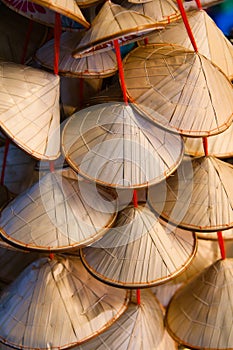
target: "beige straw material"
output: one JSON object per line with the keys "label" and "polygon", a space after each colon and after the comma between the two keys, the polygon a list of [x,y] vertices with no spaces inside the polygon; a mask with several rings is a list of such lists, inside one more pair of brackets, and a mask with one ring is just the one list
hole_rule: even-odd
{"label": "beige straw material", "polygon": [[26,41],[27,34],[29,30],[29,20],[13,11],[11,11],[7,6],[1,6],[0,15],[0,59],[8,61],[12,61],[16,63],[21,63],[23,59],[27,62],[34,54],[37,47],[42,45],[46,38],[48,32],[48,28],[37,23],[33,23],[32,29],[30,33],[31,34],[28,43],[26,53],[23,43],[24,37]]}
{"label": "beige straw material", "polygon": [[149,184],[158,183],[175,171],[181,161],[183,154],[183,145],[180,136],[160,129],[150,122],[141,117],[131,106],[124,103],[114,103],[112,102],[89,107],[76,113],[68,119],[62,133],[62,147],[65,158],[69,165],[83,176],[105,186],[124,189],[145,187]]}
{"label": "beige straw material", "polygon": [[200,54],[172,44],[155,44],[140,47],[130,52],[125,58],[124,63],[125,82],[129,99],[133,102],[143,115],[166,128],[170,129],[172,127],[179,133],[186,136],[200,137],[215,134],[222,132],[230,126],[232,122],[233,112],[233,87],[231,83],[224,73],[209,60]]}
{"label": "beige straw material", "polygon": [[151,18],[125,8],[108,0],[103,5],[91,24],[91,28],[87,30],[84,36],[73,52],[73,56],[76,58],[89,54],[91,54],[95,51],[99,50],[103,51],[113,48],[113,39],[118,39],[120,45],[128,44],[129,42],[133,42],[139,39],[139,37],[156,29],[160,25]]}
{"label": "beige straw material", "polygon": [[[62,25],[62,29],[67,30],[79,30],[84,27],[87,28],[91,25],[86,21],[78,5],[75,0],[25,0],[13,1],[15,0],[2,0],[3,3],[10,8],[20,14],[42,24],[54,27],[55,25],[55,12],[65,16]],[[81,24],[81,26],[77,24]]]}
{"label": "beige straw material", "polygon": [[233,166],[216,158],[210,156],[208,157],[195,158],[191,161],[183,161],[177,172],[173,176],[168,178],[166,183],[163,187],[155,186],[149,189],[148,199],[150,204],[157,212],[161,213],[162,217],[170,221],[183,228],[196,231],[219,231],[231,228],[233,227],[233,197],[232,186]]}
{"label": "beige straw material", "polygon": [[[217,240],[217,232],[198,232],[196,233],[198,237],[199,238],[200,238],[204,240]],[[224,239],[225,243],[227,242],[225,241],[229,241],[233,240],[233,229],[229,229],[222,231],[222,235]]]}
{"label": "beige straw material", "polygon": [[[4,179],[4,183],[7,187],[10,192],[14,194],[18,194],[22,192],[32,185],[33,179],[33,174],[36,161],[30,156],[19,148],[12,144],[9,145],[6,163]],[[3,145],[0,149],[0,173],[1,175],[4,156],[5,147]]]}
{"label": "beige straw material", "polygon": [[192,348],[205,350],[216,349],[233,349],[233,343],[232,322],[233,318],[232,311],[233,296],[232,292],[233,268],[233,259],[226,259],[217,261],[207,268],[185,286],[178,290],[168,306],[166,317],[166,324],[169,332],[175,340],[184,345]]}
{"label": "beige straw material", "polygon": [[0,88],[0,126],[9,137],[21,148],[35,158],[40,159],[54,159],[58,157],[60,152],[60,122],[59,99],[59,77],[45,71],[27,66],[6,62],[0,61],[0,75],[1,79]]}
{"label": "beige straw material", "polygon": [[[189,23],[198,48],[198,52],[209,59],[222,70],[229,79],[233,79],[233,46],[211,18],[204,10],[197,10],[187,13]],[[149,43],[170,43],[182,46],[191,50],[193,49],[191,42],[182,19],[177,22],[169,24],[164,30],[158,31],[148,37]]]}
{"label": "beige straw material", "polygon": [[[224,158],[233,157],[233,124],[231,124],[229,128],[222,133],[221,133],[217,135],[208,137],[207,141],[208,145],[208,154],[217,157]],[[192,156],[202,156],[204,155],[204,151],[203,142],[202,138],[194,138],[186,137],[188,138],[184,138],[185,148],[185,153]]]}
{"label": "beige straw material", "polygon": [[109,328],[103,333],[94,338],[88,342],[77,347],[74,347],[73,350],[105,350],[109,349],[126,350],[169,350],[175,350],[175,345],[164,328],[163,321],[163,314],[160,306],[157,300],[149,290],[141,290],[141,301],[140,305],[137,305],[136,301],[131,301],[125,313]]}
{"label": "beige straw material", "polygon": [[128,10],[135,11],[152,18],[157,23],[166,25],[171,22],[178,20],[181,17],[180,12],[177,6],[172,0],[152,0],[149,2],[144,2],[146,3],[140,2],[134,3],[134,1],[135,0],[131,1],[124,0],[122,4],[122,6],[128,9]]}
{"label": "beige straw material", "polygon": [[[94,52],[93,55],[85,57],[78,59],[73,58],[72,52],[81,38],[80,34],[75,32],[74,33],[66,32],[61,35],[60,42],[59,70],[59,73],[64,75],[76,77],[97,78],[103,78],[108,77],[115,74],[118,69],[115,52],[112,49],[102,53]],[[52,39],[39,49],[36,53],[36,60],[43,66],[49,69],[53,70],[54,62],[54,39]]]}
{"label": "beige straw material", "polygon": [[110,193],[96,188],[95,184],[90,184],[84,181],[73,178],[54,173],[48,173],[37,183],[24,193],[18,197],[3,210],[0,221],[0,232],[3,238],[18,247],[29,250],[46,251],[64,251],[88,244],[101,237],[113,223],[116,217],[116,201],[111,202],[112,198]]}
{"label": "beige straw material", "polygon": [[0,317],[1,321],[0,330],[0,339],[4,344],[21,349],[65,349],[81,343],[88,340],[97,335],[108,327],[126,310],[128,302],[128,292],[122,289],[117,289],[106,285],[98,281],[89,275],[78,258],[72,257],[67,258],[54,256],[54,259],[42,258],[28,266],[6,290],[1,296]]}
{"label": "beige straw material", "polygon": [[193,233],[182,230],[166,225],[166,223],[160,220],[145,206],[140,205],[137,207],[130,206],[120,212],[114,225],[102,239],[90,246],[83,249],[81,253],[82,260],[89,271],[95,276],[106,283],[127,288],[135,288],[146,287],[162,283],[171,279],[184,270],[192,260],[196,251],[196,240]]}

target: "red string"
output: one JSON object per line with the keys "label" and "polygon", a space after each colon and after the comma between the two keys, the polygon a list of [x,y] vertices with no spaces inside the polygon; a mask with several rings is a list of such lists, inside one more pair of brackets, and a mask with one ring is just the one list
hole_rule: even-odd
{"label": "red string", "polygon": [[140,305],[141,303],[141,296],[140,289],[138,289],[136,290],[137,300],[137,304]]}
{"label": "red string", "polygon": [[1,185],[4,185],[5,172],[6,168],[7,157],[10,143],[10,140],[7,138],[6,137],[4,152],[3,161],[1,175],[1,179],[0,181]]}
{"label": "red string", "polygon": [[54,253],[50,253],[49,256],[49,257],[52,261],[54,258]]}
{"label": "red string", "polygon": [[128,100],[126,91],[126,87],[125,83],[123,67],[122,62],[120,50],[119,43],[117,39],[113,40],[114,46],[116,52],[117,64],[118,62],[119,77],[120,79],[123,96],[124,101],[127,105],[128,104]]}
{"label": "red string", "polygon": [[59,69],[59,65],[60,47],[60,39],[62,30],[61,29],[61,17],[59,13],[55,12],[55,19],[54,36],[54,74],[58,75]]}
{"label": "red string", "polygon": [[188,20],[183,4],[182,0],[177,0],[177,3],[185,26],[190,39],[195,52],[198,52],[198,50],[193,34],[190,26]]}
{"label": "red string", "polygon": [[145,38],[144,39],[144,44],[147,45],[148,45],[149,41],[148,37],[147,37]]}
{"label": "red string", "polygon": [[195,0],[198,8],[201,10],[202,10],[202,6],[200,0]]}
{"label": "red string", "polygon": [[221,254],[221,258],[224,259],[226,258],[225,246],[223,237],[222,232],[223,231],[218,231],[217,233],[218,237],[218,241]]}
{"label": "red string", "polygon": [[203,145],[205,156],[208,156],[208,138],[207,137],[203,137],[202,139]]}
{"label": "red string", "polygon": [[134,189],[133,192],[133,204],[136,209],[138,207],[138,203],[137,190]]}
{"label": "red string", "polygon": [[49,164],[50,172],[54,172],[55,168],[54,165],[54,161],[50,161]]}
{"label": "red string", "polygon": [[21,59],[21,64],[24,64],[25,62],[25,60],[26,56],[29,43],[32,31],[33,26],[33,22],[31,19],[29,20],[28,29],[26,35],[25,41],[24,44],[23,51]]}

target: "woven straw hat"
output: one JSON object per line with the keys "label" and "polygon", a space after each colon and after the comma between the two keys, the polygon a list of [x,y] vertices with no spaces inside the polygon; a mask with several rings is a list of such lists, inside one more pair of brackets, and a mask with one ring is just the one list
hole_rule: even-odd
{"label": "woven straw hat", "polygon": [[[183,0],[183,5],[186,11],[196,10],[197,9],[197,5],[196,0],[185,0],[184,2]],[[200,0],[201,5],[204,9],[205,8],[211,7],[222,2],[224,0]],[[177,1],[175,0],[174,0],[175,2]]]}
{"label": "woven straw hat", "polygon": [[159,24],[149,17],[142,15],[137,12],[125,9],[125,8],[108,0],[103,5],[91,24],[91,28],[87,30],[84,36],[73,52],[73,56],[76,58],[93,53],[93,51],[104,51],[113,48],[113,39],[119,39],[119,44],[122,45],[138,40],[139,37],[157,28]]}
{"label": "woven straw hat", "polygon": [[1,76],[0,91],[0,126],[9,137],[21,148],[35,158],[51,160],[57,158],[60,153],[60,122],[59,99],[59,77],[47,72],[31,67],[8,62],[0,61]]}
{"label": "woven straw hat", "polygon": [[61,175],[57,173],[48,173],[37,183],[13,201],[3,210],[0,221],[0,232],[2,237],[14,245],[23,249],[42,251],[65,251],[88,244],[101,237],[112,224],[116,216],[116,202],[108,201],[113,199],[110,194],[102,189],[97,190],[95,186],[84,181],[78,180],[76,174],[72,176],[68,174]]}
{"label": "woven straw hat", "polygon": [[124,71],[128,97],[145,117],[166,128],[172,127],[178,132],[186,136],[201,137],[220,133],[232,124],[233,110],[233,87],[231,83],[221,70],[210,61],[200,54],[172,44],[155,44],[139,47],[130,52],[124,60]]}
{"label": "woven straw hat", "polygon": [[138,349],[145,350],[151,349],[156,350],[176,350],[175,344],[164,328],[163,323],[163,313],[157,300],[149,290],[141,290],[141,301],[139,306],[132,300],[127,310],[114,324],[103,333],[94,338],[90,341],[78,347],[74,347],[73,350],[103,350],[110,349],[125,350],[123,349],[132,350]]}
{"label": "woven straw hat", "polygon": [[[97,52],[90,56],[85,57],[78,59],[73,58],[72,52],[81,38],[80,33],[74,33],[66,32],[61,35],[60,44],[59,69],[59,73],[64,75],[77,77],[96,78],[103,78],[108,77],[115,74],[118,69],[115,52],[112,49],[102,53]],[[41,65],[53,70],[54,62],[54,39],[52,39],[39,49],[36,53],[36,59]]]}
{"label": "woven straw hat", "polygon": [[[233,155],[233,124],[231,124],[229,128],[222,133],[221,133],[217,135],[208,137],[208,154],[216,157],[225,158],[232,157]],[[185,148],[185,153],[190,155],[193,156],[203,156],[204,152],[203,143],[201,138],[194,138],[186,137],[188,138],[184,138]]]}
{"label": "woven straw hat", "polygon": [[1,296],[0,317],[1,321],[0,330],[0,341],[7,345],[22,349],[39,349],[58,348],[65,349],[88,340],[103,331],[108,327],[126,310],[128,301],[128,294],[126,290],[113,288],[102,283],[90,276],[78,258],[69,256],[69,258],[61,257],[55,257],[51,260],[47,258],[42,258],[29,265],[17,278],[12,284],[7,287]]}
{"label": "woven straw hat", "polygon": [[[187,14],[189,23],[198,48],[198,52],[208,58],[224,72],[229,79],[233,79],[233,47],[231,43],[207,13],[203,10],[191,11]],[[180,20],[176,22],[169,24],[164,30],[158,31],[148,37],[149,43],[170,43],[182,46],[191,50],[193,49],[192,44],[188,36],[183,20]]]}
{"label": "woven straw hat", "polygon": [[114,103],[112,102],[89,107],[78,112],[69,118],[63,130],[62,139],[62,146],[66,161],[70,166],[82,175],[104,186],[119,188],[135,188],[146,187],[153,183],[158,183],[175,170],[179,164],[183,156],[183,147],[181,138],[177,135],[160,129],[148,121],[144,119],[129,105],[122,103]]}
{"label": "woven straw hat", "polygon": [[148,199],[150,204],[157,212],[161,212],[161,216],[170,221],[183,228],[196,231],[219,231],[233,227],[233,212],[232,208],[233,202],[233,196],[231,184],[231,180],[233,175],[233,166],[216,158],[210,156],[208,157],[195,158],[191,161],[183,161],[179,169],[173,176],[168,178],[166,186],[161,189],[157,186],[149,188]]}
{"label": "woven straw hat", "polygon": [[166,317],[166,325],[169,332],[175,340],[184,345],[192,348],[209,350],[212,349],[232,349],[233,338],[232,331],[232,322],[233,318],[231,305],[233,301],[232,297],[233,259],[225,259],[217,261],[207,268],[185,286],[178,290],[172,299],[168,307]]}
{"label": "woven straw hat", "polygon": [[72,30],[76,30],[82,28],[87,28],[91,25],[86,21],[76,1],[74,0],[18,0],[17,2],[14,0],[1,0],[5,5],[22,15],[32,19],[40,23],[50,26],[55,26],[55,18],[54,11],[64,16],[62,19],[62,27],[64,30],[68,29]]}
{"label": "woven straw hat", "polygon": [[99,279],[106,283],[127,288],[135,288],[146,287],[162,283],[174,277],[183,270],[184,270],[191,261],[196,251],[196,240],[192,233],[169,226],[164,222],[160,221],[147,207],[140,205],[137,207],[130,206],[118,213],[117,219],[114,225],[102,239],[90,246],[83,249],[81,254],[82,260],[89,271]]}
{"label": "woven straw hat", "polygon": [[172,0],[153,0],[145,2],[137,2],[124,0],[122,4],[121,5],[129,10],[134,11],[135,11],[144,15],[152,18],[157,23],[161,24],[166,25],[171,22],[175,21],[180,18],[180,13],[178,8]]}
{"label": "woven straw hat", "polygon": [[45,39],[48,32],[48,28],[37,23],[33,23],[32,29],[30,33],[31,34],[28,43],[26,53],[22,41],[27,35],[29,28],[29,20],[13,11],[11,11],[7,6],[1,6],[0,15],[0,59],[17,63],[27,62],[34,54],[38,46],[42,45]]}

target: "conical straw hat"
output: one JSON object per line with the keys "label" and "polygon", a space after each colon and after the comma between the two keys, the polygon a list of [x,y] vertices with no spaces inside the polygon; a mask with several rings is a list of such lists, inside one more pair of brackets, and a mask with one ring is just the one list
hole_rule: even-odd
{"label": "conical straw hat", "polygon": [[[229,128],[222,133],[221,133],[217,135],[208,137],[208,154],[216,157],[225,158],[232,157],[233,155],[233,124],[231,124]],[[194,138],[186,137],[188,138],[184,138],[185,146],[185,153],[190,155],[193,156],[203,156],[204,154],[204,150],[203,143],[201,138]]]}
{"label": "conical straw hat", "polygon": [[151,0],[150,2],[146,2],[144,3],[140,2],[134,3],[134,1],[130,1],[124,0],[122,4],[122,6],[128,9],[128,10],[135,11],[142,14],[152,18],[155,22],[166,25],[167,24],[180,18],[180,12],[177,6],[172,0]]}
{"label": "conical straw hat", "polygon": [[76,113],[68,119],[62,134],[62,146],[67,163],[82,175],[105,186],[119,188],[135,188],[146,187],[148,184],[157,183],[173,172],[179,164],[183,155],[183,146],[180,136],[161,130],[151,123],[142,118],[131,106],[123,103],[105,103],[84,109]]}
{"label": "conical straw hat", "polygon": [[97,335],[108,327],[126,310],[128,301],[128,292],[122,289],[117,289],[106,285],[91,277],[83,266],[79,259],[70,256],[69,258],[60,257],[56,257],[52,260],[45,258],[41,258],[27,267],[5,291],[1,296],[0,317],[1,322],[0,329],[0,340],[5,344],[20,349],[65,349],[88,340]]}
{"label": "conical straw hat", "polygon": [[129,98],[140,111],[143,115],[166,128],[172,127],[178,132],[186,136],[202,137],[220,133],[229,127],[232,122],[233,110],[233,88],[228,78],[224,75],[222,71],[203,56],[199,54],[181,47],[170,44],[154,44],[137,48],[129,53],[124,62],[124,67],[125,81]]}
{"label": "conical straw hat", "polygon": [[[217,240],[217,232],[197,232],[198,239],[199,238],[200,238],[204,240]],[[233,229],[229,229],[222,231],[222,235],[226,246],[226,241],[230,241],[233,240]]]}
{"label": "conical straw hat", "polygon": [[167,180],[167,184],[162,188],[158,186],[149,189],[148,199],[150,204],[157,212],[161,212],[161,216],[167,220],[169,220],[177,225],[186,229],[197,231],[219,231],[231,228],[233,227],[233,194],[231,185],[231,181],[233,174],[233,166],[216,158],[210,156],[208,157],[195,158],[191,161],[183,161],[177,172]]}
{"label": "conical straw hat", "polygon": [[[233,79],[233,47],[231,43],[207,13],[203,10],[191,11],[187,14],[189,23],[198,48],[198,52],[208,58],[215,64],[227,75],[229,79]],[[182,46],[188,49],[192,50],[192,44],[188,36],[183,20],[177,21],[179,22],[169,24],[164,30],[158,31],[148,37],[149,43],[170,43]]]}
{"label": "conical straw hat", "polygon": [[[4,179],[4,183],[10,192],[16,194],[22,193],[25,190],[32,185],[33,179],[33,174],[36,161],[26,153],[19,148],[10,143],[7,155],[5,173]],[[2,171],[2,167],[4,156],[4,146],[0,148],[0,174]]]}
{"label": "conical straw hat", "polygon": [[[70,76],[91,78],[94,77],[101,78],[108,77],[115,74],[118,69],[115,52],[112,49],[102,53],[97,52],[90,56],[85,57],[78,59],[73,58],[72,53],[77,44],[80,40],[80,36],[79,33],[74,33],[66,32],[62,34],[60,44],[59,69],[59,74],[62,74]],[[36,53],[36,59],[41,65],[53,70],[54,62],[54,39],[52,39],[39,49]]]}
{"label": "conical straw hat", "polygon": [[22,149],[34,157],[40,159],[54,159],[58,157],[60,152],[60,136],[59,132],[60,128],[59,97],[59,77],[47,72],[27,66],[6,62],[0,61],[1,76],[0,91],[0,126],[9,137]]}
{"label": "conical straw hat", "polygon": [[109,349],[126,350],[146,350],[150,349],[157,350],[172,350],[176,349],[175,344],[168,335],[163,325],[163,313],[157,300],[149,290],[141,290],[141,301],[139,305],[132,301],[129,304],[128,308],[124,314],[109,328],[103,333],[94,338],[88,342],[79,346],[73,348],[73,350],[104,350]]}
{"label": "conical straw hat", "polygon": [[178,290],[168,306],[166,317],[166,325],[170,334],[180,343],[189,347],[197,349],[232,349],[233,340],[232,327],[233,316],[232,311],[233,296],[232,292],[233,268],[233,259],[226,259],[217,261],[207,268],[185,286]]}
{"label": "conical straw hat", "polygon": [[[20,0],[16,2],[13,0],[2,0],[3,3],[10,8],[18,13],[34,20],[40,23],[50,26],[55,26],[55,17],[54,12],[59,13],[64,16],[62,19],[62,27],[64,30],[68,29],[75,30],[83,28],[83,27],[87,28],[91,25],[86,21],[80,9],[75,0]],[[77,24],[81,24],[82,28],[81,26]],[[75,21],[76,23],[72,22]]]}
{"label": "conical straw hat", "polygon": [[[186,11],[196,10],[197,9],[197,5],[196,0],[185,0],[184,2],[183,0],[183,5]],[[203,8],[206,8],[211,7],[224,1],[222,0],[200,0],[200,2]],[[175,0],[174,0],[175,2],[177,1]]]}
{"label": "conical straw hat", "polygon": [[149,17],[142,15],[137,12],[125,9],[125,8],[108,0],[103,5],[91,24],[91,28],[87,31],[82,39],[73,52],[73,56],[77,58],[83,55],[91,54],[95,51],[104,51],[113,47],[113,39],[119,39],[119,44],[122,45],[138,40],[139,37],[157,28],[159,24]]}
{"label": "conical straw hat", "polygon": [[169,226],[167,228],[165,222],[160,221],[146,206],[140,205],[137,207],[130,206],[120,212],[114,225],[102,239],[90,246],[83,249],[81,254],[82,260],[87,268],[94,276],[107,283],[127,288],[135,288],[146,287],[162,283],[174,277],[183,270],[184,270],[191,261],[196,251],[196,240],[192,233]]}
{"label": "conical straw hat", "polygon": [[25,62],[31,58],[36,50],[38,46],[42,45],[45,39],[48,32],[48,28],[37,23],[33,23],[33,27],[31,33],[28,43],[26,53],[25,51],[23,43],[24,38],[26,38],[29,28],[29,20],[13,11],[11,11],[7,6],[1,6],[0,15],[0,59],[8,61],[12,61],[16,63],[20,63],[24,60]]}
{"label": "conical straw hat", "polygon": [[111,202],[107,200],[113,199],[108,192],[100,189],[98,192],[95,186],[86,182],[70,176],[66,177],[55,173],[48,173],[37,183],[13,201],[3,210],[0,221],[0,232],[3,238],[18,247],[29,250],[46,251],[64,251],[84,245],[88,244],[101,237],[112,224],[116,216],[116,202]]}

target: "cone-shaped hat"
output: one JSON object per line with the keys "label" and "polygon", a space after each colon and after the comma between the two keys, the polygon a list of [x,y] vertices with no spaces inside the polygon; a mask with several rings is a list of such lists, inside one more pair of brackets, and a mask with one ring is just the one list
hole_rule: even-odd
{"label": "cone-shaped hat", "polygon": [[107,199],[112,199],[109,194],[102,189],[98,191],[94,185],[70,176],[66,177],[55,173],[48,173],[37,183],[10,203],[2,212],[0,222],[0,232],[2,238],[19,247],[30,250],[47,251],[64,251],[90,243],[102,236],[113,222],[116,216],[116,206]]}
{"label": "cone-shaped hat", "polygon": [[176,349],[175,344],[168,335],[163,326],[163,313],[157,300],[149,290],[141,290],[140,306],[132,300],[127,310],[114,324],[103,333],[94,338],[88,342],[77,347],[74,347],[73,350],[104,350],[109,349],[126,350],[144,350],[148,349],[159,350],[165,350],[167,349],[172,350]]}
{"label": "cone-shaped hat", "polygon": [[56,348],[65,349],[80,343],[89,339],[106,329],[126,310],[128,301],[126,291],[122,289],[117,289],[102,283],[90,276],[78,258],[71,257],[67,258],[61,257],[55,257],[53,260],[42,258],[28,266],[4,292],[1,296],[0,317],[1,322],[0,329],[0,340],[5,344],[20,349],[41,349]]}
{"label": "cone-shaped hat", "polygon": [[47,72],[27,66],[6,62],[0,61],[1,78],[0,87],[0,126],[9,137],[22,149],[34,157],[40,159],[54,159],[58,157],[60,152],[60,137],[59,133],[60,127],[59,98],[59,77]]}
{"label": "cone-shaped hat", "polygon": [[[5,172],[4,179],[4,183],[7,187],[11,193],[18,194],[22,192],[32,185],[33,179],[33,174],[36,161],[26,153],[19,148],[10,143],[7,155]],[[2,167],[4,156],[4,147],[0,147],[0,174],[2,171]]]}
{"label": "cone-shaped hat", "polygon": [[183,154],[183,146],[180,136],[162,130],[143,118],[129,105],[122,103],[107,103],[89,107],[78,112],[69,118],[63,130],[62,139],[62,145],[64,154],[67,162],[77,171],[84,176],[103,185],[118,188],[138,188],[147,186],[148,184],[157,183],[162,180],[176,169],[182,158]]}
{"label": "cone-shaped hat", "polygon": [[0,17],[0,59],[17,63],[25,62],[33,56],[38,46],[42,45],[48,32],[48,28],[39,24],[40,23],[34,23],[31,31],[31,35],[29,39],[26,52],[25,52],[24,48],[23,41],[26,36],[28,32],[29,24],[29,20],[13,11],[11,11],[7,6],[1,6]]}
{"label": "cone-shaped hat", "polygon": [[[73,58],[72,52],[75,47],[80,40],[80,34],[75,32],[71,33],[70,32],[66,32],[62,34],[60,41],[59,71],[60,74],[77,77],[84,77],[89,78],[94,77],[98,78],[102,77],[102,78],[110,76],[115,74],[118,69],[115,52],[112,49],[102,53],[97,52],[90,56],[85,57],[78,59]],[[41,65],[53,70],[54,64],[54,39],[52,39],[39,49],[36,54],[36,59]]]}
{"label": "cone-shaped hat", "polygon": [[177,172],[167,180],[167,184],[161,189],[159,185],[149,189],[148,199],[151,206],[167,220],[169,220],[179,226],[188,229],[198,231],[219,231],[233,227],[233,196],[231,182],[233,174],[233,166],[216,158],[210,156],[208,157],[194,158],[191,162],[188,160],[183,161]]}
{"label": "cone-shaped hat", "polygon": [[[231,124],[229,128],[222,133],[212,136],[208,137],[208,154],[216,157],[225,158],[232,157],[233,155],[233,124]],[[203,143],[201,138],[192,138],[188,137],[184,139],[185,143],[185,150],[186,154],[188,154],[192,156],[203,156],[204,152]]]}
{"label": "cone-shaped hat", "polygon": [[[187,14],[189,23],[198,48],[198,52],[208,58],[215,64],[231,79],[233,79],[233,47],[231,43],[207,13],[203,10],[191,11]],[[183,20],[179,20],[178,22],[169,24],[164,30],[155,33],[149,36],[149,43],[170,43],[179,45],[191,50],[192,50],[192,45],[187,33]]]}
{"label": "cone-shaped hat", "polygon": [[[183,5],[186,11],[196,10],[197,8],[197,4],[196,0],[185,0],[184,2],[183,0]],[[222,0],[200,0],[200,2],[203,8],[206,8],[211,7],[222,2]],[[175,1],[176,3],[176,0]]]}
{"label": "cone-shaped hat", "polygon": [[135,11],[152,18],[155,22],[166,25],[167,24],[173,21],[176,21],[180,16],[180,12],[177,6],[172,0],[152,0],[148,2],[142,3],[144,2],[140,2],[134,3],[134,1],[130,1],[124,0],[122,4],[122,6],[128,9],[128,10]]}
{"label": "cone-shaped hat", "polygon": [[229,127],[232,122],[233,112],[233,87],[230,81],[219,68],[215,66],[212,62],[200,54],[181,47],[170,44],[154,44],[137,48],[129,53],[124,62],[124,67],[125,81],[129,98],[140,111],[148,118],[168,129],[172,126],[175,131],[187,136],[200,137],[220,133]]}
{"label": "cone-shaped hat", "polygon": [[196,250],[196,240],[192,233],[169,226],[167,228],[165,222],[160,221],[146,206],[140,205],[137,207],[130,206],[118,213],[117,219],[114,225],[102,239],[90,246],[83,249],[81,254],[83,262],[87,268],[93,275],[107,283],[127,288],[135,288],[146,287],[162,283],[170,279],[182,271],[191,262]]}
{"label": "cone-shaped hat", "polygon": [[[2,2],[10,8],[15,11],[25,16],[43,24],[50,26],[55,26],[55,18],[54,11],[64,16],[62,26],[63,29],[80,29],[80,25],[78,27],[77,24],[80,24],[87,29],[90,25],[86,20],[83,15],[76,1],[74,0],[20,0],[15,2],[15,0],[3,0]],[[76,24],[73,22],[75,20]]]}
{"label": "cone-shaped hat", "polygon": [[119,39],[121,45],[138,40],[140,36],[156,29],[160,25],[151,18],[140,14],[134,11],[128,10],[117,4],[113,4],[110,0],[106,1],[93,21],[90,29],[86,32],[84,36],[73,52],[74,57],[78,58],[82,55],[92,54],[96,50],[107,50],[113,46],[113,39]]}
{"label": "cone-shaped hat", "polygon": [[166,317],[166,323],[169,333],[180,343],[192,348],[199,349],[232,349],[233,338],[232,329],[232,323],[233,317],[232,310],[233,296],[232,292],[233,268],[233,259],[226,259],[217,261],[207,268],[185,286],[178,290],[172,299],[168,307]]}

